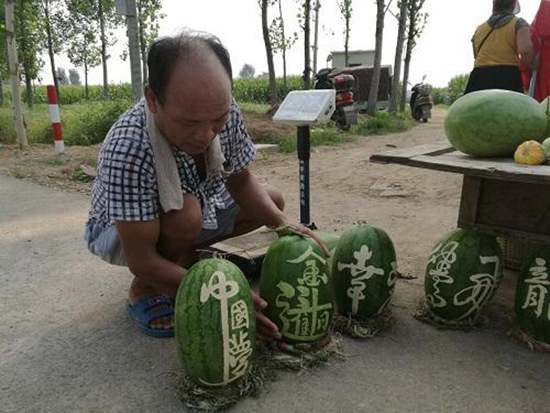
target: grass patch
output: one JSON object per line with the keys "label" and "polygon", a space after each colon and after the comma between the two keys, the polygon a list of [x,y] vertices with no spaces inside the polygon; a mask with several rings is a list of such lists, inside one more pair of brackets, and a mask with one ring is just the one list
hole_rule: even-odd
{"label": "grass patch", "polygon": [[383,110],[384,111],[378,111],[372,116],[359,115],[359,123],[351,128],[350,133],[354,134],[367,136],[376,135],[383,135],[393,133],[403,132],[411,129],[415,123],[408,113],[403,114],[399,113],[395,115],[390,115],[387,111]]}
{"label": "grass patch", "polygon": [[[68,145],[89,145],[102,142],[108,131],[121,114],[134,104],[128,100],[116,100],[112,101],[101,101],[70,105],[60,105],[60,114],[63,130],[64,141]],[[39,104],[32,109],[24,108],[24,117],[27,128],[27,138],[30,143],[53,143],[53,135],[48,104]],[[13,110],[9,108],[0,108],[0,143],[16,143],[16,135],[15,124],[13,120]]]}
{"label": "grass patch", "polygon": [[42,162],[47,165],[54,166],[60,166],[68,164],[70,160],[69,158],[63,155],[59,155],[57,156],[45,159]]}
{"label": "grass patch", "polygon": [[[337,130],[335,126],[324,126],[311,129],[310,138],[310,143],[311,147],[321,146],[326,145],[331,146],[352,140],[354,139],[350,136]],[[297,137],[294,136],[290,137],[284,137],[280,136],[275,138],[269,143],[274,143],[278,145],[282,153],[293,153],[297,151]]]}
{"label": "grass patch", "polygon": [[270,108],[271,110],[271,106],[268,104],[254,103],[242,102],[244,103],[239,103],[239,106],[242,111],[246,112],[250,112],[259,114],[263,114],[267,113]]}
{"label": "grass patch", "polygon": [[16,167],[11,170],[11,175],[16,178],[19,179],[23,179],[27,177],[28,175],[23,168],[19,167]]}

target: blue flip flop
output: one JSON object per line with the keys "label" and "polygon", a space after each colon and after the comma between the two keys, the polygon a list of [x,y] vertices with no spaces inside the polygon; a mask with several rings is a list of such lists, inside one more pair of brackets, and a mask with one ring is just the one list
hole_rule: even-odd
{"label": "blue flip flop", "polygon": [[[128,300],[126,303],[126,308],[129,315],[142,332],[153,337],[173,337],[175,333],[174,329],[156,329],[150,327],[150,322],[154,320],[162,317],[174,315],[174,303],[168,296],[164,294],[141,299],[136,303],[132,305]],[[165,305],[168,307],[151,311],[151,310],[160,305]]]}

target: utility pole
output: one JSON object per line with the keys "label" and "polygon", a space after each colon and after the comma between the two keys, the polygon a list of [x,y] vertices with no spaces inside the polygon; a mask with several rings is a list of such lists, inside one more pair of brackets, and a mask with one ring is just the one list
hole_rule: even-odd
{"label": "utility pole", "polygon": [[14,112],[16,124],[18,142],[20,150],[26,150],[28,145],[22,110],[22,105],[20,93],[19,72],[19,68],[17,52],[15,40],[14,17],[14,0],[5,0],[6,30],[6,35],[8,52],[10,79],[12,90],[12,96]]}
{"label": "utility pole", "polygon": [[135,0],[116,0],[115,4],[117,13],[126,17],[127,31],[129,46],[129,52],[131,71],[131,78],[134,97],[137,102],[143,95],[143,82],[142,78],[140,49],[138,24],[137,17],[137,10]]}

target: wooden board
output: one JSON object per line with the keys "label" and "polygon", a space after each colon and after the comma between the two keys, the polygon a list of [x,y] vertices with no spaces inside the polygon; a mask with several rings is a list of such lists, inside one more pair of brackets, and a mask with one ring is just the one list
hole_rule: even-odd
{"label": "wooden board", "polygon": [[519,182],[507,182],[470,176],[464,176],[458,223],[459,227],[469,229],[478,229],[495,235],[515,238],[550,244],[550,208],[546,207],[550,204],[550,185]]}
{"label": "wooden board", "polygon": [[402,149],[398,149],[378,154],[373,154],[369,160],[374,163],[391,163],[442,171],[508,181],[550,184],[550,165],[530,166],[516,164],[512,158],[475,158],[453,149],[447,141]]}

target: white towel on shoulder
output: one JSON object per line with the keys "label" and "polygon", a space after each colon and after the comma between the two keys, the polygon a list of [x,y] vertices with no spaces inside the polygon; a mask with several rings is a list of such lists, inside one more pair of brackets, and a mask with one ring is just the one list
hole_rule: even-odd
{"label": "white towel on shoulder", "polygon": [[[158,128],[154,120],[154,116],[146,105],[146,110],[147,128],[151,143],[154,156],[154,162],[156,171],[160,203],[164,212],[168,212],[172,210],[179,210],[183,208],[183,195],[179,173],[173,151],[171,145]],[[207,172],[208,178],[219,176],[222,178],[228,177],[233,171],[233,166],[225,167],[224,165],[226,160],[222,151],[219,135],[216,135],[208,149],[205,160],[207,167]]]}

